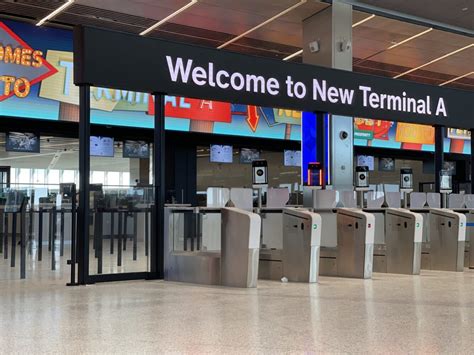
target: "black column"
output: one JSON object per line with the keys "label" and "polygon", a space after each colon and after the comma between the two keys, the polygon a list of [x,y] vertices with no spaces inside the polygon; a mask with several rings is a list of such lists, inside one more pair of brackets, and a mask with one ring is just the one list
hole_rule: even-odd
{"label": "black column", "polygon": [[156,223],[155,234],[151,239],[151,248],[150,258],[151,256],[150,278],[163,278],[164,258],[164,215],[165,195],[166,191],[165,186],[165,118],[164,110],[165,106],[165,95],[161,93],[154,93],[154,104],[155,111],[154,118],[154,140],[153,163],[153,175],[155,214],[153,217]]}
{"label": "black column", "polygon": [[321,112],[316,112],[316,158],[318,162],[320,162],[323,173],[323,188],[326,184],[326,176],[327,172],[326,155],[327,157],[326,145],[327,145],[325,133],[327,129],[327,126],[325,120],[325,114]]}
{"label": "black column", "polygon": [[80,121],[79,122],[79,189],[78,214],[77,260],[78,264],[78,284],[86,285],[89,272],[89,230],[90,210],[89,205],[90,201],[89,190],[90,180],[89,182],[90,172],[90,85],[84,85],[79,88]]}
{"label": "black column", "polygon": [[[469,179],[471,183],[471,194],[474,193],[474,129],[470,129],[471,137],[470,143],[471,145],[470,166],[470,175]],[[472,243],[472,244],[474,248],[474,240]]]}
{"label": "black column", "polygon": [[440,191],[440,172],[443,168],[444,158],[444,144],[445,128],[441,126],[435,126],[435,159],[434,163],[435,169],[435,191],[439,193]]}

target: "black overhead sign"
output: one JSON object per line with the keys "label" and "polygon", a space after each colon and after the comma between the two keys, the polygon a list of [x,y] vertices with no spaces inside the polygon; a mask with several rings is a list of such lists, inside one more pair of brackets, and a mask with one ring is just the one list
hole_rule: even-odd
{"label": "black overhead sign", "polygon": [[474,93],[466,91],[445,88],[321,67],[250,56],[226,51],[201,47],[88,27],[76,27],[74,37],[74,80],[76,85],[87,84],[104,87],[143,92],[157,93],[254,105],[309,111],[321,111],[335,114],[465,128],[474,128]]}

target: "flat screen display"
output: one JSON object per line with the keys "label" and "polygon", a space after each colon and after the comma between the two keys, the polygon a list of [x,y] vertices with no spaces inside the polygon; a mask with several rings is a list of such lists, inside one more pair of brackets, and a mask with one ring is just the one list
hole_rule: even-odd
{"label": "flat screen display", "polygon": [[40,137],[34,133],[16,132],[9,132],[6,136],[6,151],[13,152],[17,152],[40,153]]}
{"label": "flat screen display", "polygon": [[364,155],[358,155],[357,158],[357,166],[367,166],[370,171],[373,171],[374,169],[374,156]]}
{"label": "flat screen display", "polygon": [[251,163],[255,160],[261,159],[260,158],[260,151],[256,149],[242,148],[240,151],[240,163],[247,164]]}
{"label": "flat screen display", "polygon": [[295,166],[300,167],[301,165],[301,151],[299,150],[285,150],[284,153],[284,166]]}
{"label": "flat screen display", "polygon": [[114,139],[110,137],[92,136],[90,138],[90,155],[100,157],[114,157]]}
{"label": "flat screen display", "polygon": [[144,141],[140,141],[126,140],[123,144],[123,157],[126,158],[142,158],[144,159],[149,158],[150,153],[149,149],[149,145],[148,143]]}
{"label": "flat screen display", "polygon": [[211,145],[210,148],[210,160],[211,162],[222,163],[232,163],[233,161],[233,147],[229,145]]}

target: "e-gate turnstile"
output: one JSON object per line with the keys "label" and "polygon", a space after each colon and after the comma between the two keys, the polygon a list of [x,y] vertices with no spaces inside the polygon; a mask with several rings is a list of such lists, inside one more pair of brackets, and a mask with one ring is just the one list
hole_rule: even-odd
{"label": "e-gate turnstile", "polygon": [[[218,285],[249,288],[257,286],[261,222],[260,217],[256,214],[236,208],[214,208],[180,207],[167,207],[165,211],[165,265],[164,276],[165,280],[213,285]],[[184,249],[183,245],[185,213],[192,213],[196,214],[207,213],[221,214],[221,250],[207,251],[197,249],[190,251]],[[203,238],[199,234],[196,238]]]}
{"label": "e-gate turnstile", "polygon": [[375,220],[373,215],[356,209],[340,208],[337,214],[337,252],[336,256],[337,268],[337,276],[346,277],[362,278],[367,279],[372,277],[373,261],[374,233],[374,224]]}
{"label": "e-gate turnstile", "polygon": [[421,261],[422,236],[423,230],[423,218],[420,214],[401,209],[388,208],[385,212],[385,242],[386,248],[385,252],[386,258],[386,273],[408,274],[412,274],[416,275],[420,273]]}
{"label": "e-gate turnstile", "polygon": [[464,263],[464,254],[466,231],[466,216],[460,213],[445,209],[430,209],[430,242],[431,270],[458,271],[463,271]]}
{"label": "e-gate turnstile", "polygon": [[283,211],[283,248],[282,252],[283,270],[283,274],[289,281],[314,283],[318,282],[319,270],[319,263],[321,236],[321,216],[315,213],[303,210],[285,208]]}

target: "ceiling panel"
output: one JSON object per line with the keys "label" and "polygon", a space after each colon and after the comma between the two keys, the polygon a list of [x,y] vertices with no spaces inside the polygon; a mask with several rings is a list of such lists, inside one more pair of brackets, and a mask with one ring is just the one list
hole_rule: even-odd
{"label": "ceiling panel", "polygon": [[[382,17],[378,15],[353,29],[353,43],[354,71],[391,77],[428,62],[440,56],[474,42],[473,38],[435,30],[422,36],[390,50],[387,48],[427,29],[426,27]],[[266,20],[297,3],[300,0],[200,0],[195,5],[147,35],[195,44],[216,47]],[[55,18],[53,22],[67,25],[84,24],[135,33],[139,33],[189,2],[186,0],[76,0],[75,4]],[[306,3],[235,42],[229,45],[226,49],[243,53],[281,59],[302,48],[302,20],[330,6],[324,2],[309,0]],[[407,79],[430,83],[436,85],[473,70],[473,49],[468,49],[402,77]],[[0,0],[0,12],[27,18],[37,21],[61,5],[65,1]],[[448,19],[458,17],[452,10],[458,6],[461,0],[455,0],[451,5],[442,5],[430,1],[430,6],[442,9]],[[474,90],[474,78],[469,77],[448,85],[453,87]],[[367,17],[371,14],[353,11],[353,24]],[[408,7],[405,1],[399,8],[414,11],[420,6],[413,4],[414,8]],[[296,57],[291,61],[300,62],[302,57]],[[391,0],[380,0],[380,3],[388,4]],[[426,13],[431,13],[433,9],[429,8]],[[419,0],[425,4],[427,0]]]}
{"label": "ceiling panel", "polygon": [[411,15],[430,20],[458,27],[463,27],[470,30],[474,30],[474,2],[471,0],[419,0],[411,1],[389,0],[359,0],[354,3],[366,4],[377,7]]}

